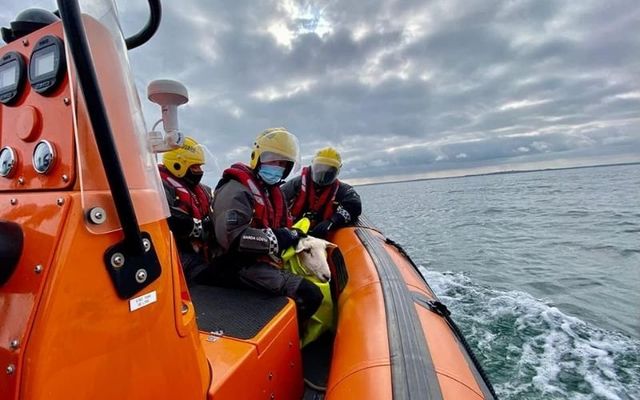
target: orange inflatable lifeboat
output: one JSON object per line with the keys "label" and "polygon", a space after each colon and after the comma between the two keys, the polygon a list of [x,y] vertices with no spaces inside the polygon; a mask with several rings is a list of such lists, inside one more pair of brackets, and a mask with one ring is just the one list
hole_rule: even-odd
{"label": "orange inflatable lifeboat", "polygon": [[111,0],[94,1],[82,10],[76,1],[58,0],[61,17],[21,33],[19,23],[2,33],[10,42],[0,50],[0,400],[45,399],[494,399],[495,393],[451,318],[404,251],[363,219],[355,226],[341,229],[329,239],[339,246],[329,254],[337,329],[301,349],[294,302],[285,297],[272,297],[256,292],[208,286],[187,287],[166,218],[168,211],[125,51],[147,42],[160,22],[160,1],[149,0],[152,18],[139,34],[124,40]]}

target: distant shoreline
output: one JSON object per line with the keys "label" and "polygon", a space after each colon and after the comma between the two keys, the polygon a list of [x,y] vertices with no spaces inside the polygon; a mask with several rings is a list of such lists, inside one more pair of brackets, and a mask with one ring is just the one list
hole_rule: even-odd
{"label": "distant shoreline", "polygon": [[640,162],[626,162],[628,163],[599,164],[595,165],[567,167],[521,170],[498,171],[486,173],[470,174],[461,175],[457,176],[439,177],[408,179],[392,181],[359,184],[355,184],[352,186],[366,186],[390,184],[399,183],[412,182],[433,180],[452,179],[471,177],[485,176],[509,174],[529,173],[534,172],[563,170],[580,169],[617,166],[640,165]]}

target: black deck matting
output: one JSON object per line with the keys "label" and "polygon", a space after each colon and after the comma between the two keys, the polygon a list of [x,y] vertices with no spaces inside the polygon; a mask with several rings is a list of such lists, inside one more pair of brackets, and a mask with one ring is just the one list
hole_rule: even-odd
{"label": "black deck matting", "polygon": [[189,289],[195,308],[198,326],[201,331],[213,332],[221,330],[223,335],[241,339],[249,339],[255,337],[269,322],[273,318],[282,310],[287,303],[287,297],[281,296],[273,296],[268,294],[250,290],[199,285],[195,285]]}
{"label": "black deck matting", "polygon": [[302,400],[323,400],[325,396],[325,393],[313,389],[305,385],[305,389]]}
{"label": "black deck matting", "polygon": [[310,343],[302,349],[303,368],[303,372],[305,380],[310,382],[313,386],[320,387],[326,387],[328,379],[331,362],[334,338],[334,334],[330,332],[326,332],[316,340]]}

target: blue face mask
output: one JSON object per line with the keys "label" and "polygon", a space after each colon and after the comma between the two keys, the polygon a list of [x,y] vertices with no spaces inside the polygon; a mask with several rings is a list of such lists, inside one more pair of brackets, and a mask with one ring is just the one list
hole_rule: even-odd
{"label": "blue face mask", "polygon": [[286,168],[278,166],[272,165],[266,165],[262,164],[259,169],[258,174],[263,181],[268,185],[273,185],[277,183],[282,179],[285,169]]}

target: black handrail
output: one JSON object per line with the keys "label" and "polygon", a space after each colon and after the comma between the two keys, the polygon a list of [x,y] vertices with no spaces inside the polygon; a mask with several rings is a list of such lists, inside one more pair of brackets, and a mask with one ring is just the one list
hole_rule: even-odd
{"label": "black handrail", "polygon": [[124,246],[134,254],[143,254],[144,250],[141,235],[133,205],[116,147],[114,138],[95,71],[85,30],[82,22],[80,10],[77,0],[57,0],[70,51],[73,57],[78,77],[84,96],[98,148],[117,212],[124,234]]}
{"label": "black handrail", "polygon": [[153,36],[159,27],[162,13],[161,4],[160,0],[148,0],[150,11],[150,17],[145,26],[137,33],[125,39],[127,49],[131,50],[144,44]]}

